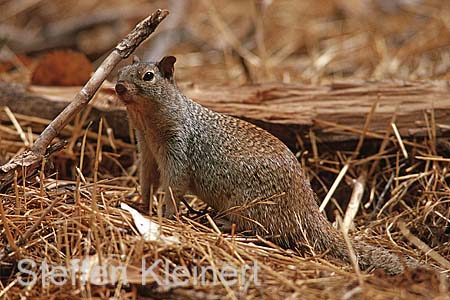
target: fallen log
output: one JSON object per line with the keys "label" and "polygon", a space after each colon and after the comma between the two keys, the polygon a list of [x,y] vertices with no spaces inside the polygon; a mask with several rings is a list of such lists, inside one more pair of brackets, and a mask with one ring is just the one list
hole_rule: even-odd
{"label": "fallen log", "polygon": [[[358,139],[363,130],[366,119],[374,103],[378,102],[365,134],[367,138],[384,138],[384,133],[389,126],[395,113],[395,124],[402,137],[428,136],[433,125],[436,138],[450,136],[450,87],[447,81],[420,81],[416,82],[394,81],[371,82],[367,81],[349,81],[351,80],[320,85],[288,84],[276,83],[233,87],[225,86],[203,87],[192,84],[179,84],[185,94],[202,104],[214,110],[248,120],[269,130],[290,146],[294,146],[297,142],[296,135],[303,136],[313,129],[320,142],[352,141]],[[79,88],[25,86],[0,83],[0,106],[7,106],[14,112],[52,119],[60,113]],[[105,83],[92,102],[91,120],[104,117],[118,138],[129,139],[129,126],[124,126],[126,118],[125,109],[115,97],[112,83]]]}

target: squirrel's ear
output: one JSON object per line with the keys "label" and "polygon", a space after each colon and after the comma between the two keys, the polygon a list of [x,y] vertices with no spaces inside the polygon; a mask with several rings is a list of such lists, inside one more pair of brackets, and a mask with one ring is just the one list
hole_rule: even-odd
{"label": "squirrel's ear", "polygon": [[134,63],[132,64],[137,63],[141,61],[139,57],[136,55],[134,55],[133,58],[132,63]]}
{"label": "squirrel's ear", "polygon": [[174,70],[174,65],[176,61],[176,58],[173,56],[166,56],[162,58],[158,64],[158,67],[160,71],[164,78],[171,79],[173,78]]}

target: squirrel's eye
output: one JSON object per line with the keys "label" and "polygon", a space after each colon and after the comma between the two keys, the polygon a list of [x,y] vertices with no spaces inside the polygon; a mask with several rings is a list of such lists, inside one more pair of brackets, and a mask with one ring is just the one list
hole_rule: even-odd
{"label": "squirrel's eye", "polygon": [[154,77],[154,73],[152,72],[146,72],[143,77],[143,80],[146,81],[151,81]]}

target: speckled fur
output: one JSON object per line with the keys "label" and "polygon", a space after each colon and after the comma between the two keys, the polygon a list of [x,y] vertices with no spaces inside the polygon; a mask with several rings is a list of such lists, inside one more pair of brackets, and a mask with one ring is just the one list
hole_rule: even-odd
{"label": "speckled fur", "polygon": [[[319,212],[314,193],[302,170],[298,161],[288,148],[275,137],[264,130],[244,121],[209,110],[184,96],[174,83],[172,75],[164,77],[160,68],[161,63],[138,63],[125,67],[120,71],[118,82],[126,87],[127,92],[120,95],[128,110],[130,118],[137,132],[142,169],[140,181],[144,200],[148,202],[150,185],[159,186],[166,192],[171,188],[175,199],[179,200],[187,191],[194,193],[220,213],[228,211],[228,219],[237,225],[239,230],[250,230],[261,235],[272,235],[274,241],[283,246],[304,250],[307,243],[318,253],[328,252],[332,256],[348,261],[347,248],[340,233]],[[390,274],[400,273],[404,269],[398,257],[383,249],[360,242],[353,242],[360,266],[364,269],[372,266],[386,270]],[[156,76],[152,82],[142,81],[143,73],[153,71]],[[174,212],[170,201],[166,201],[166,214],[170,215]],[[273,197],[269,203],[263,200]],[[262,199],[260,204],[254,199]]]}

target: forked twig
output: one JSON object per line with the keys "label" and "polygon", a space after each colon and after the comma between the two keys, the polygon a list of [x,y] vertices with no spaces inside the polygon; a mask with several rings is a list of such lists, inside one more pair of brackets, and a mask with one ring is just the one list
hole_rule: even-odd
{"label": "forked twig", "polygon": [[93,97],[103,82],[117,64],[123,59],[127,58],[143,41],[149,37],[160,23],[169,13],[167,10],[158,9],[153,14],[142,21],[122,40],[106,58],[83,88],[76,94],[72,101],[45,129],[36,141],[31,149],[15,157],[9,162],[0,167],[0,169],[3,173],[0,177],[7,177],[7,174],[19,168],[24,167],[33,169],[41,165],[40,163],[43,158],[47,148],[51,142],[74,117],[78,112],[82,111]]}

